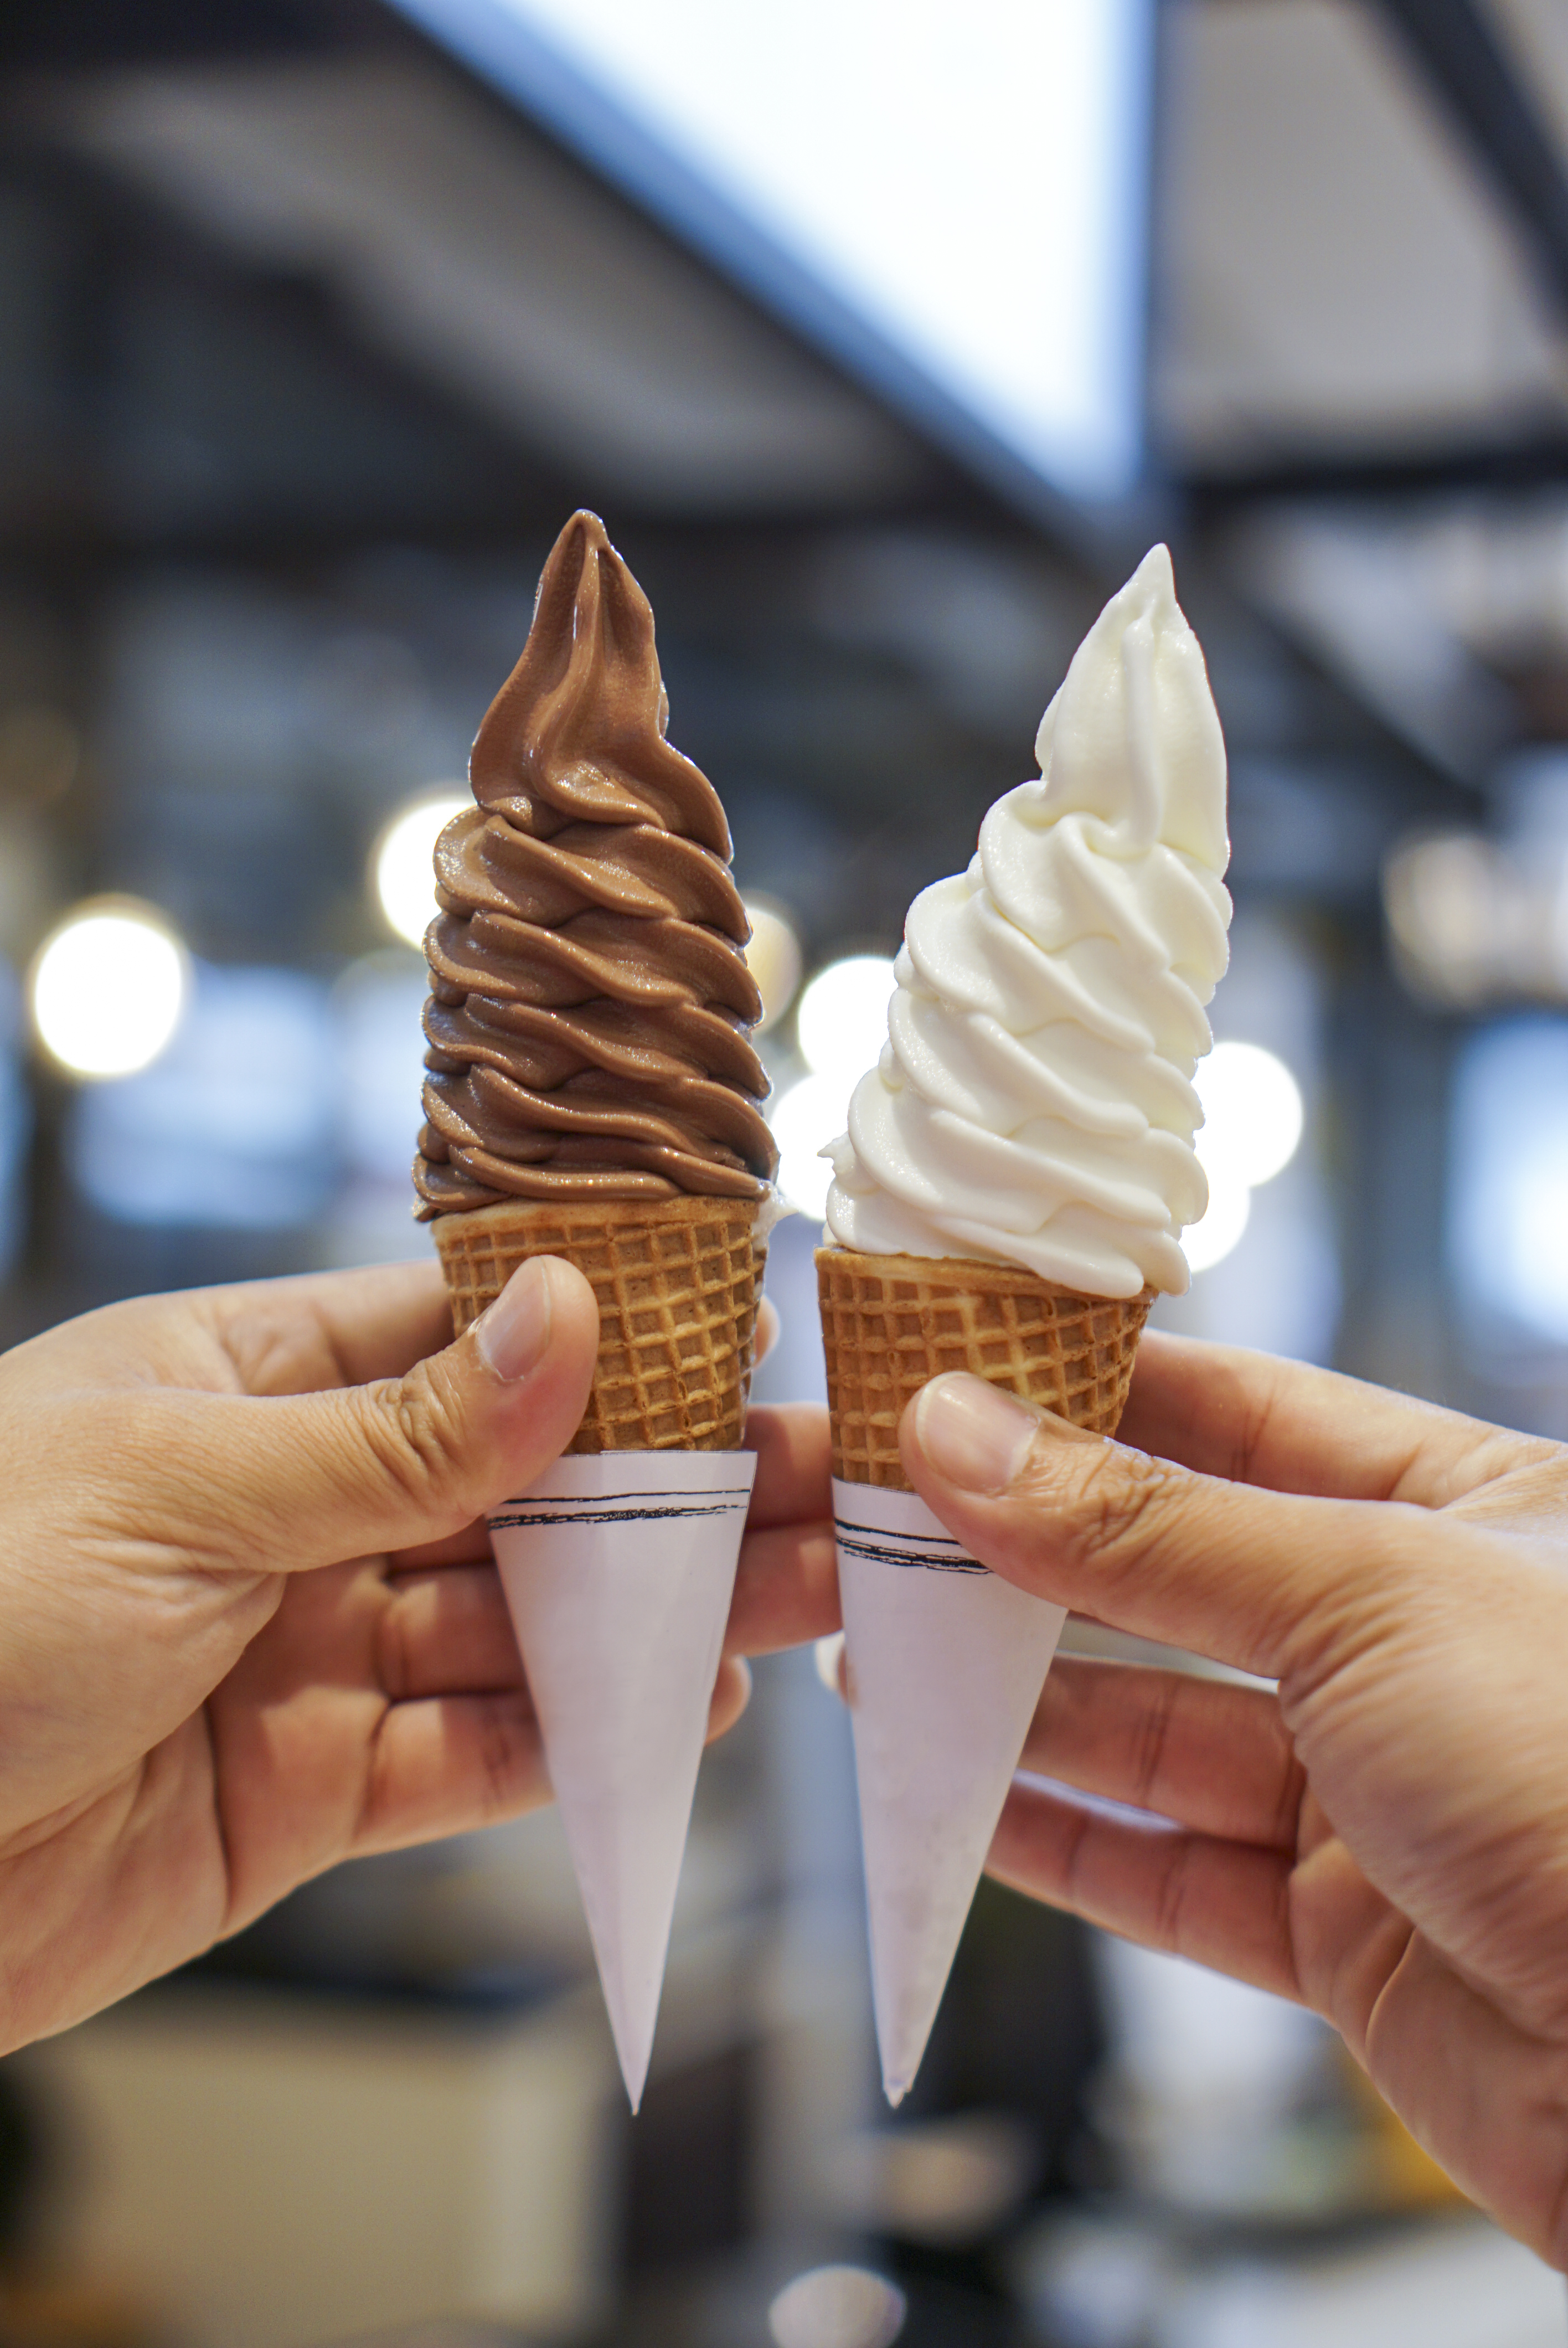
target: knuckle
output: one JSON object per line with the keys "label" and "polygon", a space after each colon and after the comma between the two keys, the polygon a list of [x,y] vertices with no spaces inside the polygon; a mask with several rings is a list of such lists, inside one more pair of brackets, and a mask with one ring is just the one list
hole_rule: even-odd
{"label": "knuckle", "polygon": [[1078,1547],[1102,1562],[1134,1559],[1153,1540],[1173,1488],[1175,1472],[1163,1462],[1131,1448],[1108,1444],[1089,1457],[1071,1509],[1071,1528]]}
{"label": "knuckle", "polygon": [[1173,1835],[1155,1884],[1152,1930],[1153,1944],[1166,1952],[1182,1953],[1184,1946],[1184,1922],[1190,1880],[1191,1843],[1185,1834]]}
{"label": "knuckle", "polygon": [[1062,1833],[1058,1867],[1060,1879],[1069,1906],[1088,1905],[1088,1865],[1093,1826],[1092,1814],[1085,1808],[1070,1805],[1062,1817]]}
{"label": "knuckle", "polygon": [[1304,2003],[1310,2003],[1303,1974],[1294,1916],[1294,1870],[1279,1869],[1270,1892],[1268,1921],[1272,1944],[1284,1953],[1288,1972],[1289,1993]]}
{"label": "knuckle", "polygon": [[404,1592],[389,1595],[381,1610],[374,1630],[375,1666],[382,1692],[391,1703],[406,1700],[414,1686],[414,1659],[409,1628],[407,1598]]}
{"label": "knuckle", "polygon": [[401,1380],[390,1382],[373,1395],[372,1438],[382,1464],[412,1500],[444,1512],[463,1509],[469,1476],[467,1430],[453,1382],[442,1365],[425,1363]]}
{"label": "knuckle", "polygon": [[527,1742],[518,1704],[493,1700],[485,1704],[480,1711],[477,1735],[479,1766],[482,1785],[481,1809],[487,1822],[497,1821],[516,1812],[523,1797],[526,1777]]}
{"label": "knuckle", "polygon": [[1305,1808],[1308,1789],[1306,1772],[1293,1753],[1284,1776],[1272,1827],[1272,1839],[1276,1848],[1299,1853],[1306,1835]]}
{"label": "knuckle", "polygon": [[1153,1701],[1138,1729],[1132,1758],[1132,1800],[1137,1807],[1150,1808],[1157,1807],[1157,1797],[1164,1777],[1166,1751],[1175,1713],[1182,1693],[1181,1683],[1173,1678],[1154,1686]]}

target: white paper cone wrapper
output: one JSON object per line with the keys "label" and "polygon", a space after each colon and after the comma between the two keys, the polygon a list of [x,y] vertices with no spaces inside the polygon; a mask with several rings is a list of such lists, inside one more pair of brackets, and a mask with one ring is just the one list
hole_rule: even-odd
{"label": "white paper cone wrapper", "polygon": [[643,2093],[664,1970],[674,1900],[755,1466],[754,1453],[659,1451],[569,1457],[490,1517],[491,1539],[522,1653],[593,1943],[620,2066],[634,2111]]}
{"label": "white paper cone wrapper", "polygon": [[1064,1610],[1022,1592],[970,1559],[917,1495],[834,1479],[833,1490],[869,1919],[874,2003],[886,2095],[896,2106],[914,2082],[996,1826],[1065,1619]]}

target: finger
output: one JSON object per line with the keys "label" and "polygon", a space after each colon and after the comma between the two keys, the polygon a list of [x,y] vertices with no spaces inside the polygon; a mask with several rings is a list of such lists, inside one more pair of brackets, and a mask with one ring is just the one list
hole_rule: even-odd
{"label": "finger", "polygon": [[397,1702],[446,1694],[507,1692],[527,1686],[523,1667],[499,1576],[492,1565],[457,1566],[398,1575],[387,1585],[387,1600],[377,1624],[375,1665],[378,1683],[388,1696]]}
{"label": "finger", "polygon": [[208,1292],[191,1302],[206,1308],[220,1339],[237,1364],[245,1392],[260,1395],[305,1392],[405,1375],[418,1362],[451,1343],[451,1305],[439,1263],[425,1260],[234,1285]]}
{"label": "finger", "polygon": [[830,1439],[826,1410],[816,1405],[757,1406],[748,1414],[743,1446],[756,1454],[757,1465],[748,1515],[749,1529],[832,1519]]}
{"label": "finger", "polygon": [[456,1532],[438,1540],[417,1543],[390,1553],[388,1562],[394,1573],[432,1567],[490,1562],[494,1557],[487,1523],[483,1519],[477,1519]]}
{"label": "finger", "polygon": [[83,1315],[30,1342],[29,1375],[36,1391],[135,1391],[159,1385],[213,1393],[298,1394],[405,1373],[415,1362],[449,1344],[453,1326],[439,1268],[433,1263],[404,1262],[372,1269],[252,1282],[128,1300]]}
{"label": "finger", "polygon": [[[452,1694],[388,1705],[376,1732],[364,1804],[345,1857],[398,1849],[484,1828],[548,1803],[551,1791],[538,1722],[525,1690],[475,1694]],[[722,1663],[713,1694],[707,1735],[710,1742],[733,1725],[748,1701],[752,1679],[743,1663],[733,1659]]]}
{"label": "finger", "polygon": [[1289,1860],[1283,1855],[1111,1809],[1039,1780],[1020,1777],[1009,1791],[988,1861],[988,1871],[1003,1882],[1139,1944],[1184,1957],[1288,1998],[1299,1999],[1288,1928]]}
{"label": "finger", "polygon": [[760,1366],[775,1346],[782,1333],[780,1316],[772,1300],[764,1296],[760,1302],[753,1344],[753,1367]]}
{"label": "finger", "polygon": [[[379,1685],[389,1698],[398,1702],[446,1694],[506,1692],[527,1687],[526,1674],[499,1575],[491,1568],[452,1568],[396,1577],[377,1628],[376,1667]],[[722,1660],[713,1696],[709,1738],[724,1734],[740,1717],[750,1700],[753,1676],[740,1654],[730,1654]]]}
{"label": "finger", "polygon": [[1323,1369],[1151,1330],[1141,1342],[1120,1435],[1122,1441],[1212,1476],[1285,1492],[1439,1506],[1536,1452],[1550,1453],[1554,1447]]}
{"label": "finger", "polygon": [[[401,1703],[443,1694],[507,1693],[527,1688],[525,1671],[498,1573],[490,1568],[452,1568],[396,1577],[377,1628],[376,1662],[378,1684],[391,1700]],[[723,1659],[714,1689],[709,1738],[724,1734],[740,1717],[749,1702],[753,1678],[743,1658],[734,1654]]]}
{"label": "finger", "polygon": [[725,1641],[727,1652],[755,1655],[797,1646],[836,1629],[841,1622],[835,1540],[831,1522],[804,1527],[786,1526],[747,1534],[743,1540]]}
{"label": "finger", "polygon": [[739,1720],[749,1704],[753,1684],[752,1675],[746,1663],[737,1655],[722,1659],[712,1699],[706,1741],[711,1743],[726,1734]]}
{"label": "finger", "polygon": [[[1414,1600],[1432,1580],[1424,1551],[1430,1515],[1412,1507],[1279,1494],[1211,1478],[1086,1432],[965,1374],[948,1374],[927,1384],[907,1409],[901,1425],[902,1459],[915,1487],[972,1555],[1030,1591],[1120,1628],[1277,1680],[1300,1655],[1321,1666],[1354,1648],[1404,1595]],[[1474,1542],[1477,1572],[1494,1571],[1493,1546],[1481,1535],[1451,1526],[1444,1552],[1450,1573],[1467,1565],[1461,1544]]]}
{"label": "finger", "polygon": [[104,1405],[135,1414],[117,1434],[132,1456],[146,1457],[144,1503],[169,1539],[214,1569],[294,1570],[446,1540],[532,1482],[567,1445],[585,1409],[597,1352],[599,1315],[590,1286],[579,1272],[559,1260],[538,1257],[521,1266],[487,1313],[457,1341],[401,1376],[330,1392],[274,1397],[192,1395],[166,1391]]}
{"label": "finger", "polygon": [[348,1856],[402,1848],[497,1823],[549,1801],[550,1790],[537,1720],[525,1691],[456,1695],[389,1705],[382,1718],[373,1751],[367,1790]]}
{"label": "finger", "polygon": [[1305,1782],[1273,1693],[1180,1672],[1061,1655],[1051,1668],[1024,1744],[1020,1766],[1087,1793],[1153,1813],[1197,1831],[1294,1853]]}

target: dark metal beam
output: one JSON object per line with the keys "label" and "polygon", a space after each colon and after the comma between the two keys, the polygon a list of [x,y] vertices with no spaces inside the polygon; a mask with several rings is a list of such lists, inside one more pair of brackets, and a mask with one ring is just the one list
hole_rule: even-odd
{"label": "dark metal beam", "polygon": [[1202,517],[1268,499],[1307,495],[1386,499],[1480,490],[1504,497],[1568,482],[1568,433],[1551,429],[1526,437],[1463,442],[1428,453],[1393,455],[1306,449],[1275,461],[1215,469],[1199,464],[1176,469],[1176,482]]}
{"label": "dark metal beam", "polygon": [[1561,314],[1568,318],[1568,174],[1559,145],[1491,20],[1488,9],[1475,0],[1374,0],[1383,17],[1395,27],[1462,130],[1529,242],[1544,284]]}

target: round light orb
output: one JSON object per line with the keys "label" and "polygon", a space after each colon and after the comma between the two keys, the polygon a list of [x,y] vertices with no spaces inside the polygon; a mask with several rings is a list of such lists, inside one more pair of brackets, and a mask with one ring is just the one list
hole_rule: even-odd
{"label": "round light orb", "polygon": [[800,938],[786,908],[774,899],[750,895],[743,900],[752,932],[744,955],[762,998],[763,1011],[755,1033],[765,1033],[787,1012],[799,986],[804,966]]}
{"label": "round light orb", "polygon": [[846,1090],[878,1060],[887,1038],[887,1009],[895,989],[894,963],[890,957],[859,953],[830,963],[813,977],[800,997],[795,1032],[801,1055],[814,1075],[838,1076]]}
{"label": "round light orb", "polygon": [[1531,921],[1518,919],[1529,885],[1501,847],[1472,831],[1421,837],[1395,848],[1385,863],[1382,877],[1383,906],[1401,973],[1415,983],[1418,992],[1442,1003],[1471,1008],[1518,981],[1533,950]]}
{"label": "round light orb", "polygon": [[992,2236],[1023,2202],[1038,2170],[1038,2146],[1029,2128],[1013,2115],[981,2111],[945,2115],[893,2127],[873,2127],[843,2140],[831,2162],[836,2205],[862,2233],[954,2250]]}
{"label": "round light orb", "polygon": [[179,1024],[190,992],[190,957],[178,933],[156,908],[128,897],[87,900],[71,911],[46,940],[33,964],[28,989],[32,1024],[45,1049],[60,1067],[78,1078],[98,1080],[129,1076],[149,1066],[169,1044]]}
{"label": "round light orb", "polygon": [[1217,1174],[1209,1169],[1209,1206],[1201,1220],[1182,1232],[1181,1245],[1191,1272],[1196,1275],[1217,1264],[1231,1253],[1243,1236],[1250,1216],[1251,1192],[1246,1184]]}
{"label": "round light orb", "polygon": [[1204,1123],[1195,1138],[1195,1148],[1211,1179],[1256,1188],[1277,1175],[1295,1155],[1304,1127],[1304,1107],[1300,1088],[1289,1067],[1275,1053],[1251,1043],[1221,1041],[1198,1068],[1194,1081],[1204,1111]]}
{"label": "round light orb", "polygon": [[371,866],[374,891],[384,917],[394,933],[417,947],[437,910],[432,860],[438,836],[449,820],[474,803],[471,793],[453,784],[424,793],[405,805],[384,828],[372,852]]}
{"label": "round light orb", "polygon": [[787,1205],[814,1220],[822,1220],[833,1176],[831,1163],[819,1153],[845,1131],[852,1083],[839,1076],[813,1076],[801,1079],[782,1092],[770,1106],[769,1121],[779,1152],[778,1188]]}
{"label": "round light orb", "polygon": [[865,2268],[835,2264],[810,2271],[797,2277],[774,2299],[768,2312],[769,2328],[776,2348],[890,2348],[904,2329],[907,2310],[903,2293],[885,2278]]}

